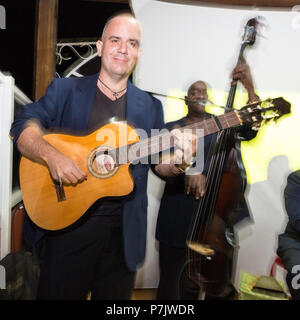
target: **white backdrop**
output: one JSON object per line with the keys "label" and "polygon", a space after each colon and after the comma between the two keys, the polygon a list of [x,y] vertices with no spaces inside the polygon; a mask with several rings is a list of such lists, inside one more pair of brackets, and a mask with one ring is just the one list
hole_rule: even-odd
{"label": "white backdrop", "polygon": [[[237,288],[241,271],[259,274],[269,274],[271,265],[276,255],[277,237],[284,229],[286,221],[286,215],[283,203],[283,191],[288,173],[300,167],[300,158],[298,148],[300,136],[299,126],[300,84],[298,77],[300,73],[300,37],[299,13],[290,9],[283,10],[268,8],[224,7],[208,6],[198,2],[185,4],[151,0],[132,0],[132,8],[143,27],[142,56],[134,75],[134,81],[137,86],[155,94],[163,103],[166,122],[179,118],[184,114],[185,108],[180,100],[162,97],[167,95],[182,98],[190,84],[196,80],[205,80],[212,88],[211,97],[216,104],[225,105],[230,83],[229,76],[237,60],[244,26],[249,19],[258,16],[263,16],[267,27],[262,30],[264,37],[258,37],[254,47],[244,52],[251,69],[257,91],[261,98],[282,96],[292,104],[292,114],[262,128],[255,139],[242,145],[242,154],[247,173],[248,183],[246,198],[254,223],[238,226],[237,231],[240,247],[236,259],[236,268],[233,280]],[[150,172],[148,187],[149,204],[148,211],[148,232],[147,253],[144,265],[138,273],[136,287],[156,287],[158,282],[158,266],[157,245],[154,238],[156,219],[164,184]],[[245,101],[245,96],[241,87],[236,98],[236,107],[241,107]]]}

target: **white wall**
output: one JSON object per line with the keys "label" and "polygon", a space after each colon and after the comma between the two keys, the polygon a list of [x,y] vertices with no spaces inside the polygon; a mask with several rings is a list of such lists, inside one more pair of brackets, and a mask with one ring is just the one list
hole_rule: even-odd
{"label": "white wall", "polygon": [[[135,82],[138,87],[154,93],[163,103],[166,121],[174,120],[184,114],[184,108],[180,100],[164,98],[160,95],[169,95],[182,98],[189,85],[196,80],[202,79],[209,83],[212,88],[212,98],[216,104],[222,105],[226,104],[226,95],[230,86],[230,74],[236,62],[244,26],[249,19],[258,16],[263,16],[268,27],[264,29],[264,38],[259,36],[254,47],[245,52],[246,59],[251,68],[257,91],[262,99],[281,96],[292,103],[292,115],[260,129],[257,137],[253,141],[242,144],[242,154],[248,177],[246,197],[254,222],[237,228],[240,248],[237,256],[234,282],[237,287],[240,271],[262,274],[269,274],[271,264],[276,254],[277,236],[284,228],[286,216],[282,199],[287,174],[291,171],[300,168],[300,158],[298,149],[300,134],[298,127],[299,120],[300,84],[298,77],[300,73],[300,37],[299,13],[291,10],[266,9],[260,8],[223,7],[206,6],[190,1],[186,4],[149,0],[132,0],[132,7],[143,28],[142,56],[134,76]],[[145,264],[138,274],[136,286],[156,287],[158,279],[158,271],[157,250],[154,237],[156,218],[163,186],[160,181],[151,175],[148,187],[149,201],[149,221],[148,248]],[[236,107],[241,107],[245,100],[242,88],[236,96]]]}
{"label": "white wall", "polygon": [[13,161],[13,144],[9,134],[10,128],[14,118],[15,103],[22,106],[31,102],[31,101],[15,84],[15,80],[12,76],[4,74],[0,70],[0,139],[1,153],[0,162],[0,259],[4,258],[10,251],[11,241],[11,209],[23,199],[19,188],[12,189]]}
{"label": "white wall", "polygon": [[9,130],[13,119],[14,109],[14,79],[10,76],[3,75],[0,71],[0,144],[1,148],[0,167],[0,228],[1,232],[0,241],[0,260],[10,252],[11,209],[12,169],[12,144],[9,137]]}

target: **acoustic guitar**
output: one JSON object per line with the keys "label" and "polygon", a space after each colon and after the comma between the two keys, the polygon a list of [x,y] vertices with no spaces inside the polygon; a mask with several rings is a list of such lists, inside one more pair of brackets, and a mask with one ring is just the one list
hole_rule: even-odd
{"label": "acoustic guitar", "polygon": [[[141,140],[136,130],[122,122],[108,124],[85,136],[76,136],[60,133],[53,133],[45,134],[43,138],[61,152],[77,163],[81,170],[87,173],[87,179],[83,182],[76,185],[62,185],[53,180],[46,166],[32,161],[25,157],[21,157],[20,168],[20,183],[24,204],[29,217],[37,226],[47,230],[60,230],[68,227],[81,218],[84,214],[96,201],[105,197],[122,197],[128,195],[133,191],[134,183],[130,173],[129,165],[137,163],[163,151],[167,150],[175,146],[175,140],[170,132],[162,132],[149,138]],[[247,125],[257,130],[263,124],[272,119],[276,120],[285,114],[290,113],[290,104],[281,97],[247,105],[241,109],[226,113],[220,116],[211,118],[192,125],[180,128],[180,130],[190,130],[201,129],[202,137],[224,129],[243,125]]]}

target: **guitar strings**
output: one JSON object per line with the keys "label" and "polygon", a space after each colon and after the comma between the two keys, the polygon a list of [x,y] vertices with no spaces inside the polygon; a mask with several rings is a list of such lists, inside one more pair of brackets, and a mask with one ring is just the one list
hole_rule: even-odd
{"label": "guitar strings", "polygon": [[[135,146],[143,155],[147,151],[145,156],[152,155],[151,150],[156,150],[153,148],[157,145],[158,141],[160,145],[164,146],[165,149],[161,149],[154,153],[154,154],[165,150],[174,147],[174,144],[168,142],[172,140],[173,135],[169,132],[163,133],[150,138],[145,139],[137,142],[128,146]],[[214,119],[209,119],[199,123],[193,124],[178,129],[182,131],[188,129],[188,130],[193,129],[204,129],[205,134],[205,129],[210,134],[217,132],[219,130]],[[229,127],[235,124],[237,120],[237,116],[234,111],[233,114],[229,113],[228,116],[224,117]],[[127,151],[128,145],[118,148],[119,149],[124,148],[124,152]],[[205,125],[206,128],[199,128],[199,125]],[[138,156],[135,160],[134,158],[133,161],[137,160],[142,157]],[[164,140],[168,145],[163,145]]]}

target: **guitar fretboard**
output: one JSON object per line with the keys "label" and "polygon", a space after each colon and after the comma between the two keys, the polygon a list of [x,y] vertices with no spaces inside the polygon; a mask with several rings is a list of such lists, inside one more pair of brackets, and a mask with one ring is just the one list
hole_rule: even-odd
{"label": "guitar fretboard", "polygon": [[[175,146],[175,137],[166,129],[161,131],[159,134],[132,144],[130,145],[123,146],[115,150],[115,158],[118,164],[122,164],[130,162],[135,162],[148,157],[170,149]],[[215,133],[222,130],[240,125],[241,122],[235,110],[216,117],[212,117],[206,120],[182,127],[178,129],[184,132],[190,132],[194,134],[199,138]]]}

